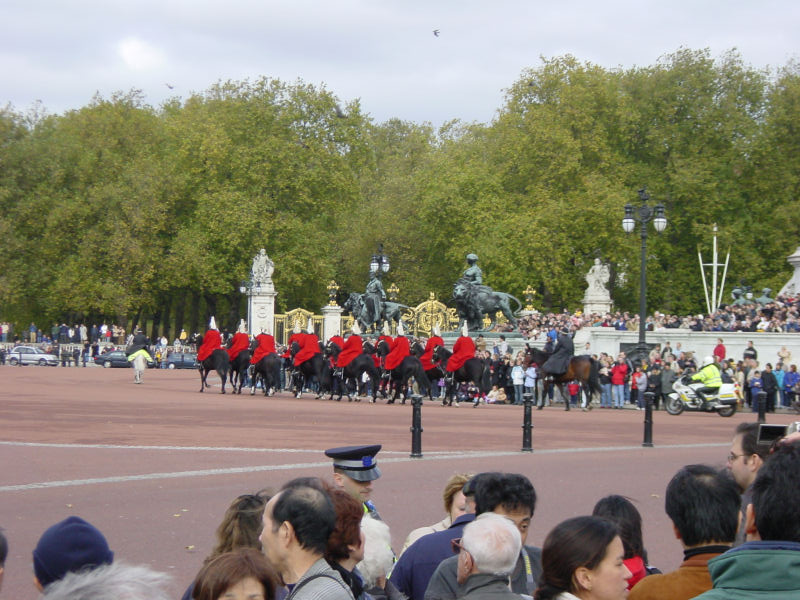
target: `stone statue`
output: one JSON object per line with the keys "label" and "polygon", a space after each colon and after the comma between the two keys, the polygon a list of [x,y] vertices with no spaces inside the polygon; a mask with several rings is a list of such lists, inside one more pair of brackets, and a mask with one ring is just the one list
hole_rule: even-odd
{"label": "stone statue", "polygon": [[610,300],[610,295],[605,286],[608,282],[610,278],[609,270],[607,265],[601,263],[600,258],[594,258],[594,264],[586,275],[585,278],[590,287],[587,290],[587,295],[602,297]]}
{"label": "stone statue", "polygon": [[744,306],[752,303],[746,299],[743,295],[743,290],[739,288],[733,288],[731,292],[733,299],[732,306]]}
{"label": "stone statue", "polygon": [[370,279],[365,289],[364,300],[368,322],[373,323],[380,322],[383,318],[386,295],[380,278],[376,272],[370,272]]}
{"label": "stone statue", "polygon": [[253,283],[262,283],[271,281],[271,276],[274,270],[274,262],[268,257],[264,248],[262,248],[258,254],[254,257],[251,272]]}
{"label": "stone statue", "polygon": [[482,270],[477,266],[478,256],[471,253],[466,256],[468,267],[454,285],[453,298],[456,302],[459,319],[467,321],[467,325],[470,331],[478,331],[483,330],[483,315],[487,314],[491,320],[490,329],[494,324],[494,317],[497,312],[502,312],[514,328],[517,321],[510,307],[510,299],[515,300],[521,310],[522,305],[518,300],[509,294],[493,291],[491,287],[482,284]]}
{"label": "stone statue", "polygon": [[774,299],[770,298],[769,296],[772,291],[771,288],[763,288],[761,297],[756,298],[756,302],[763,306],[770,303],[774,302]]}

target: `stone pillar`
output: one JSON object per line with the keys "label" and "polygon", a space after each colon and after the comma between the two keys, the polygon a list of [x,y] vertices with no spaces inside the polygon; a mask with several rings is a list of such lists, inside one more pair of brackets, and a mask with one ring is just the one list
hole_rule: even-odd
{"label": "stone pillar", "polygon": [[270,334],[274,334],[275,299],[277,295],[273,284],[270,280],[268,283],[256,284],[248,291],[248,313],[250,316],[250,322],[248,328],[250,335],[259,335],[262,331]]}
{"label": "stone pillar", "polygon": [[343,308],[337,305],[332,305],[330,304],[323,307],[321,310],[323,317],[323,332],[324,342],[326,342],[333,336],[342,334],[341,330],[341,316],[344,310]]}
{"label": "stone pillar", "polygon": [[779,295],[785,295],[794,296],[800,294],[800,246],[794,253],[787,258],[787,262],[795,269],[792,277],[786,285],[780,290]]}

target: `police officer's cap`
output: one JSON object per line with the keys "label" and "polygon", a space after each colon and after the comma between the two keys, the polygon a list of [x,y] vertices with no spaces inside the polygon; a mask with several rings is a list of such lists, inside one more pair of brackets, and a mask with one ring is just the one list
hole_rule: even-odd
{"label": "police officer's cap", "polygon": [[381,472],[377,465],[375,457],[382,447],[381,445],[368,445],[366,446],[348,446],[329,449],[325,451],[325,455],[333,459],[333,464],[334,468],[342,470],[348,476],[357,481],[371,481],[377,479],[381,476]]}

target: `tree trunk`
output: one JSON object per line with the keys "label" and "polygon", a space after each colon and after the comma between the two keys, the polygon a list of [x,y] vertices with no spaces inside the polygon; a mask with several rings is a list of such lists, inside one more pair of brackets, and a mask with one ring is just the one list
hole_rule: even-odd
{"label": "tree trunk", "polygon": [[199,333],[199,316],[200,298],[198,294],[191,294],[190,317],[189,325],[190,327],[189,336]]}

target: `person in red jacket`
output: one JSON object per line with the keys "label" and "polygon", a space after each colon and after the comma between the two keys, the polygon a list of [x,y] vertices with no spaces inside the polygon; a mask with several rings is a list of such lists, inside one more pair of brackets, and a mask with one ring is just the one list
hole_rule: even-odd
{"label": "person in red jacket", "polygon": [[612,395],[613,399],[613,409],[620,409],[624,408],[624,398],[626,383],[626,377],[628,373],[628,368],[624,356],[620,355],[611,370]]}
{"label": "person in red jacket", "polygon": [[398,335],[395,339],[390,352],[386,357],[384,362],[384,366],[387,371],[391,371],[399,367],[403,360],[410,355],[410,345],[408,339],[404,334],[402,322],[398,323]]}
{"label": "person in red jacket", "polygon": [[475,357],[476,347],[475,343],[469,335],[466,320],[462,328],[462,335],[456,341],[453,347],[453,353],[447,362],[446,371],[453,372],[459,369],[468,360]]}
{"label": "person in red jacket", "polygon": [[201,362],[209,358],[215,349],[222,349],[221,335],[217,328],[214,316],[212,316],[209,323],[209,327],[204,337],[201,346],[198,348],[197,361]]}
{"label": "person in red jacket", "polygon": [[295,356],[293,362],[294,366],[298,366],[304,362],[310,359],[316,354],[322,354],[319,345],[319,340],[313,329],[313,324],[310,318],[309,319],[308,329],[302,340],[299,351]]}
{"label": "person in red jacket", "polygon": [[713,351],[713,355],[716,359],[716,363],[719,364],[723,362],[726,357],[726,349],[721,338],[717,338],[717,344]]}
{"label": "person in red jacket", "polygon": [[248,349],[250,344],[249,336],[246,332],[246,325],[243,319],[241,321],[237,333],[234,335],[231,343],[231,347],[226,349],[231,363],[243,351]]}
{"label": "person in red jacket", "polygon": [[360,335],[360,329],[356,320],[354,321],[352,333],[343,344],[342,352],[338,356],[336,363],[336,368],[343,368],[349,365],[352,360],[363,353],[363,341]]}
{"label": "person in red jacket", "polygon": [[427,340],[424,352],[420,358],[422,364],[425,371],[428,371],[438,366],[432,362],[432,358],[433,352],[436,346],[444,346],[444,340],[440,337],[438,326],[434,326],[432,336]]}
{"label": "person in red jacket", "polygon": [[275,341],[273,336],[262,331],[256,338],[258,345],[252,355],[250,362],[252,364],[256,364],[264,357],[272,353],[276,353]]}

